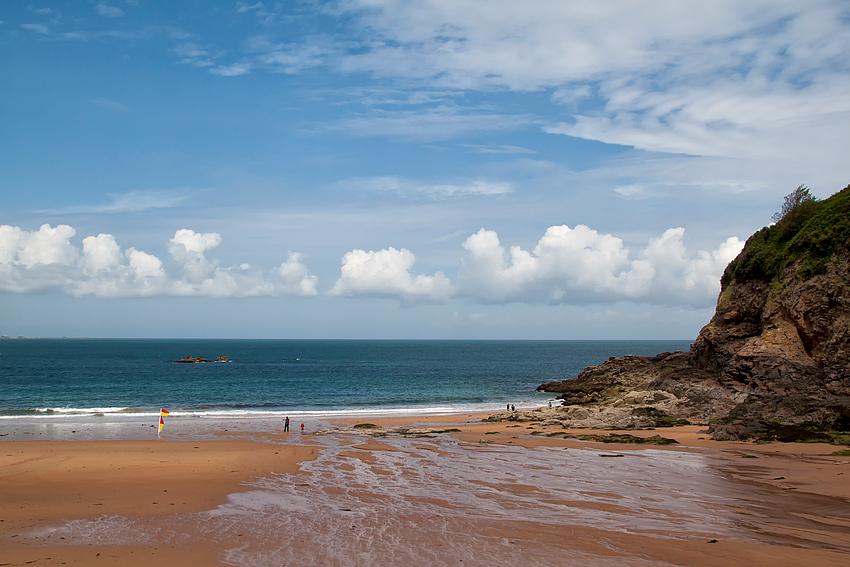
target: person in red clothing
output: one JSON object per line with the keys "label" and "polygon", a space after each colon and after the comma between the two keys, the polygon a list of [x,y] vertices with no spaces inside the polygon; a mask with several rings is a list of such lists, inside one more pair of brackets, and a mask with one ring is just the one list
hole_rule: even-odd
{"label": "person in red clothing", "polygon": [[302,433],[304,432],[305,424],[302,422],[300,426]]}

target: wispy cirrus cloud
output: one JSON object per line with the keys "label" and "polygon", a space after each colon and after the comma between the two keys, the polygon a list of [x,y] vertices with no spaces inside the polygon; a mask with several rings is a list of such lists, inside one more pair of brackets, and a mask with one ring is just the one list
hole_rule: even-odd
{"label": "wispy cirrus cloud", "polygon": [[514,154],[534,154],[538,152],[529,148],[507,145],[489,146],[474,144],[460,144],[460,147],[471,149],[477,153],[488,154],[505,154],[509,155]]}
{"label": "wispy cirrus cloud", "polygon": [[351,1],[339,5],[373,40],[340,56],[339,69],[415,81],[428,87],[483,91],[505,89],[520,93],[553,88],[552,103],[571,106],[568,120],[547,124],[543,131],[657,152],[695,155],[810,160],[825,152],[834,160],[837,138],[849,142],[846,125],[850,122],[850,104],[844,95],[850,83],[850,7],[837,0],[821,0],[804,4],[788,1],[723,1],[689,6],[663,0],[642,5],[620,0],[590,6],[542,0],[519,6],[509,1],[447,3],[425,0],[413,6],[385,0]]}
{"label": "wispy cirrus cloud", "polygon": [[174,207],[183,203],[197,192],[194,188],[190,190],[147,190],[133,191],[125,193],[108,195],[113,202],[100,205],[91,205],[73,206],[58,210],[45,210],[40,212],[52,214],[69,214],[92,213],[117,214]]}
{"label": "wispy cirrus cloud", "polygon": [[335,183],[336,187],[344,190],[354,188],[358,190],[376,193],[392,193],[402,197],[421,196],[437,199],[466,196],[473,196],[494,197],[503,196],[513,192],[513,188],[510,183],[492,181],[484,179],[465,180],[460,182],[442,183],[431,183],[394,176],[379,176],[375,177],[350,179]]}
{"label": "wispy cirrus cloud", "polygon": [[517,115],[497,113],[475,108],[465,108],[452,105],[442,105],[437,107],[414,110],[393,111],[382,109],[375,109],[324,126],[324,130],[339,131],[351,136],[367,137],[376,136],[396,137],[424,141],[432,141],[453,139],[472,133],[514,130],[532,125],[536,119],[532,116],[523,114]]}
{"label": "wispy cirrus cloud", "polygon": [[119,102],[113,100],[101,98],[91,99],[90,103],[95,106],[114,112],[122,113],[127,111],[128,109],[125,105]]}
{"label": "wispy cirrus cloud", "polygon": [[179,58],[177,64],[189,64],[198,67],[209,67],[215,65],[215,56],[212,55],[209,50],[205,49],[193,42],[185,42],[177,44],[173,49]]}
{"label": "wispy cirrus cloud", "polygon": [[120,17],[124,16],[124,11],[119,8],[100,2],[95,7],[95,11],[100,15],[105,17],[114,18]]}
{"label": "wispy cirrus cloud", "polygon": [[249,74],[251,71],[251,63],[236,63],[231,65],[223,65],[210,69],[210,73],[224,77],[234,77]]}
{"label": "wispy cirrus cloud", "polygon": [[51,33],[49,28],[46,25],[34,23],[27,23],[19,25],[21,28],[29,30],[39,34],[45,35],[49,35]]}

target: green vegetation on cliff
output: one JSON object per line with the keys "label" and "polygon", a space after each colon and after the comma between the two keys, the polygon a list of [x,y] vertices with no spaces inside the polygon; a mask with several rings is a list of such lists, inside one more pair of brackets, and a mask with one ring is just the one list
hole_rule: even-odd
{"label": "green vegetation on cliff", "polygon": [[829,260],[835,253],[850,250],[850,185],[824,201],[816,201],[803,185],[786,197],[785,204],[776,224],[762,229],[749,238],[742,253],[726,267],[721,282],[724,289],[729,283],[757,280],[770,281],[789,266],[799,262],[798,278],[806,279],[825,271]]}

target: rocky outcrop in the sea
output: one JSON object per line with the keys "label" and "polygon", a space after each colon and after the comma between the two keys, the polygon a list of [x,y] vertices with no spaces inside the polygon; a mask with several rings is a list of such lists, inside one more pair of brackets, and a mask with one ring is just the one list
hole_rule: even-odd
{"label": "rocky outcrop in the sea", "polygon": [[[179,363],[201,363],[212,362],[203,356],[196,357],[190,356],[174,361],[174,362]],[[228,356],[220,355],[213,360],[216,362],[229,362]]]}
{"label": "rocky outcrop in the sea", "polygon": [[540,390],[562,394],[564,406],[555,409],[558,417],[548,416],[571,426],[607,420],[610,427],[641,427],[652,421],[688,420],[697,423],[711,423],[710,429],[715,439],[737,439],[760,435],[774,438],[817,437],[830,430],[850,430],[850,186],[825,201],[801,200],[798,208],[790,207],[776,225],[761,230],[748,240],[743,252],[726,268],[714,318],[702,329],[689,352],[665,353],[652,357],[626,356],[584,370],[576,379],[540,385]]}
{"label": "rocky outcrop in the sea", "polygon": [[211,362],[203,356],[196,357],[190,356],[174,361],[177,363],[196,363]]}

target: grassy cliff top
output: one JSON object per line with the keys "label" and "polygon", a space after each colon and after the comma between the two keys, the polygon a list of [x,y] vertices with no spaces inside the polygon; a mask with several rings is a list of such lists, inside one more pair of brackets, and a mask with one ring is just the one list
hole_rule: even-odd
{"label": "grassy cliff top", "polygon": [[741,283],[754,280],[770,281],[781,273],[783,269],[799,261],[798,278],[807,279],[826,270],[830,259],[835,253],[850,250],[850,185],[827,199],[822,201],[812,200],[804,202],[787,213],[775,224],[760,230],[750,237],[741,253],[726,268],[721,281],[723,288],[733,282]]}

